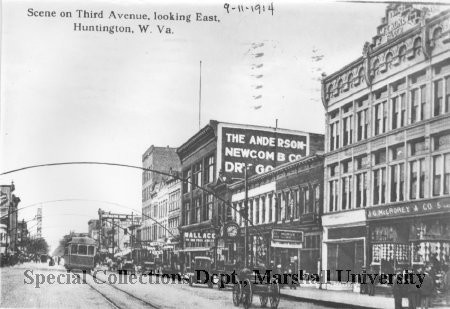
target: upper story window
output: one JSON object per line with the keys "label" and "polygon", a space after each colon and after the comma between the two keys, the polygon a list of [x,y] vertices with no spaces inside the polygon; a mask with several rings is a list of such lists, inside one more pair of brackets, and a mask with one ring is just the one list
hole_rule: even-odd
{"label": "upper story window", "polygon": [[329,137],[329,145],[330,151],[332,151],[338,148],[339,148],[339,138],[340,134],[339,129],[339,120],[334,120],[338,118],[337,115],[339,115],[339,111],[338,110],[330,113]]}
{"label": "upper story window", "polygon": [[434,29],[432,37],[435,41],[441,37],[442,33],[442,28],[440,27],[438,27]]}
{"label": "upper story window", "polygon": [[351,72],[348,76],[347,81],[348,89],[352,89],[353,87],[353,75]]}
{"label": "upper story window", "polygon": [[400,144],[395,146],[390,147],[390,157],[392,161],[403,159],[405,158],[405,148],[404,144]]}
{"label": "upper story window", "polygon": [[183,179],[184,177],[183,186],[183,193],[186,193],[191,191],[192,189],[192,185],[191,180],[192,182],[192,176],[191,171],[190,169],[183,171]]}
{"label": "upper story window", "polygon": [[403,92],[398,94],[391,97],[391,109],[392,107],[391,116],[391,128],[394,129],[400,128],[406,125],[406,93]]}
{"label": "upper story window", "polygon": [[386,101],[381,101],[383,102],[379,102],[374,105],[374,119],[375,123],[374,128],[374,134],[375,136],[383,133],[386,132],[387,126],[386,128],[387,122],[387,116]]}
{"label": "upper story window", "polygon": [[199,162],[195,164],[194,163],[193,174],[193,183],[199,186],[202,186],[202,164],[203,163]]}
{"label": "upper story window", "polygon": [[205,167],[205,184],[208,183],[210,183],[214,181],[214,170],[215,160],[214,155],[210,155],[212,156],[207,157],[205,161],[206,166]]}
{"label": "upper story window", "polygon": [[361,67],[358,73],[358,79],[359,83],[362,83],[364,80],[364,69],[365,68]]}
{"label": "upper story window", "polygon": [[380,67],[378,58],[377,60],[376,58],[373,63],[373,70],[374,76],[376,76],[380,74],[380,69],[379,71]]}
{"label": "upper story window", "polygon": [[347,113],[343,118],[342,120],[343,126],[343,146],[350,145],[353,141],[353,114],[348,112],[350,112],[353,104],[348,104],[348,105],[344,107],[343,112],[344,114]]}
{"label": "upper story window", "polygon": [[410,154],[411,156],[415,156],[425,154],[427,150],[426,147],[425,140],[424,138],[420,138],[413,141],[409,142],[410,150]]}
{"label": "upper story window", "polygon": [[399,48],[398,58],[399,56],[399,63],[405,62],[406,58],[406,47],[407,46],[403,45]]}
{"label": "upper story window", "polygon": [[417,37],[414,41],[413,47],[414,53],[415,56],[419,56],[421,54],[422,50],[422,39],[419,37]]}
{"label": "upper story window", "polygon": [[450,113],[450,76],[446,76],[446,77],[438,79],[439,80],[434,81],[434,91],[433,95],[434,99],[434,117],[446,113]]}
{"label": "upper story window", "polygon": [[337,95],[341,94],[343,91],[343,83],[342,79],[339,79],[337,86]]}
{"label": "upper story window", "polygon": [[373,152],[373,161],[374,165],[376,165],[386,163],[386,148],[385,150],[384,148],[377,151]]}
{"label": "upper story window", "polygon": [[392,62],[393,56],[392,58],[392,53],[389,52],[386,56],[386,61],[385,59],[387,69],[393,68],[392,67]]}

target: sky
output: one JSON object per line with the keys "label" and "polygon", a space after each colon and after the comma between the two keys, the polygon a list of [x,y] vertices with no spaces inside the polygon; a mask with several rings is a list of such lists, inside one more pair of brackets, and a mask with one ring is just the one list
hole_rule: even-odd
{"label": "sky", "polygon": [[[199,130],[200,60],[201,64],[201,128],[211,119],[235,123],[274,126],[277,118],[279,128],[324,133],[324,110],[320,98],[320,76],[322,72],[330,74],[361,56],[364,42],[371,41],[383,16],[386,5],[381,3],[309,2],[273,1],[273,12],[226,12],[223,1],[209,1],[207,5],[200,1],[20,1],[2,1],[1,37],[0,173],[31,165],[73,161],[100,161],[142,166],[142,154],[150,145],[178,147]],[[19,219],[30,220],[31,233],[35,234],[35,216],[38,205],[43,208],[42,233],[54,250],[62,236],[70,231],[87,232],[87,220],[98,218],[97,209],[123,213],[139,212],[141,208],[141,174],[140,170],[118,167],[77,165],[36,168],[0,176],[0,184],[15,183],[17,196],[21,198]],[[74,23],[86,25],[108,25],[129,26],[135,33],[118,33],[74,31]],[[151,20],[108,19],[111,11],[120,14],[125,13],[148,14]],[[191,15],[191,21],[153,21],[154,12],[162,16],[170,14]],[[78,18],[76,9],[103,13],[103,18]],[[219,21],[196,21],[196,13],[214,18]],[[55,11],[56,17],[38,17],[39,11]],[[140,33],[138,25],[148,25],[153,33]],[[157,25],[171,29],[171,34],[159,33]],[[242,3],[248,5],[258,3],[230,1],[230,8]],[[60,12],[72,12],[72,17],[60,17]],[[270,1],[260,1],[260,5],[267,5]]]}

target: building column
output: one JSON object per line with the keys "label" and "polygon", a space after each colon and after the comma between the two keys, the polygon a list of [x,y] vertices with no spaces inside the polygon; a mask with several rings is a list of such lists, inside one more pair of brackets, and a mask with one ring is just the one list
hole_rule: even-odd
{"label": "building column", "polygon": [[267,194],[265,195],[264,195],[263,199],[264,199],[265,215],[265,221],[263,222],[268,223],[269,223],[269,199]]}
{"label": "building column", "polygon": [[272,195],[272,221],[276,222],[276,194],[275,191]]}

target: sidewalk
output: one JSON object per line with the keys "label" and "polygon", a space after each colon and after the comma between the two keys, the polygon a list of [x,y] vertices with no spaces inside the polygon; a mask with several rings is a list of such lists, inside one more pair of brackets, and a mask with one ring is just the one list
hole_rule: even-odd
{"label": "sidewalk", "polygon": [[[358,293],[348,290],[343,291],[333,290],[325,290],[319,289],[314,285],[302,285],[301,287],[294,290],[284,286],[281,290],[281,295],[287,298],[302,301],[320,304],[336,308],[365,308],[394,309],[394,298],[389,295],[379,295],[371,296]],[[449,306],[444,304],[441,300],[434,299],[432,308],[449,308]],[[405,297],[402,302],[404,308],[408,308],[408,302]]]}

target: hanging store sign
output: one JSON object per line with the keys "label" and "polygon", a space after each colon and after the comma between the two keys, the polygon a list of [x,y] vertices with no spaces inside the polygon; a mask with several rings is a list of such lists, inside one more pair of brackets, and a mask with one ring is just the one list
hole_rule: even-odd
{"label": "hanging store sign", "polygon": [[186,232],[185,234],[184,232],[184,237],[185,241],[214,241],[216,237],[216,234],[213,232]]}
{"label": "hanging store sign", "polygon": [[303,231],[283,230],[276,229],[272,230],[272,241],[277,242],[301,243],[303,242]]}
{"label": "hanging store sign", "polygon": [[248,175],[260,174],[273,169],[274,167],[287,162],[295,161],[309,154],[309,135],[304,133],[292,134],[272,131],[251,129],[234,127],[222,127],[221,140],[221,154],[222,161],[220,166],[226,177],[237,178],[244,178],[245,166],[249,166]]}
{"label": "hanging store sign", "polygon": [[430,200],[413,203],[409,202],[395,205],[379,206],[367,208],[366,211],[367,219],[372,220],[382,218],[409,216],[419,214],[433,213],[437,212],[441,212],[445,211],[450,212],[450,198],[441,198],[439,199]]}

